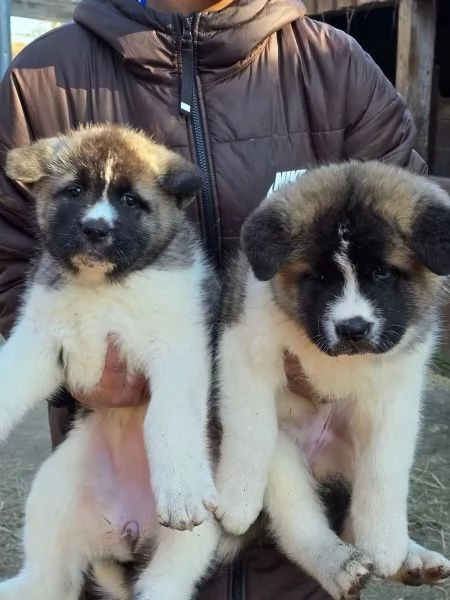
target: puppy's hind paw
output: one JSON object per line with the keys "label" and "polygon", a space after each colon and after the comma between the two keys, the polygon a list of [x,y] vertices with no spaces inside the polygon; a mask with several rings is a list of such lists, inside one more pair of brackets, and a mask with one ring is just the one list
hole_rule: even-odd
{"label": "puppy's hind paw", "polygon": [[220,496],[219,506],[215,513],[216,518],[227,532],[233,535],[238,536],[245,534],[246,532],[258,517],[263,507],[263,496],[245,491],[240,493],[236,492],[232,497],[227,498],[226,494]]}
{"label": "puppy's hind paw", "polygon": [[165,527],[182,531],[187,530],[191,530],[202,523],[209,518],[211,513],[214,513],[217,508],[218,502],[218,496],[212,478],[204,476],[203,480],[200,478],[187,479],[175,484],[172,482],[163,489],[159,488],[157,496],[157,511],[159,523]]}
{"label": "puppy's hind paw", "polygon": [[352,546],[347,544],[339,543],[326,554],[322,554],[322,558],[323,562],[321,566],[320,571],[316,572],[316,577],[326,591],[331,595],[334,600],[359,600],[363,589],[373,573],[373,563],[371,559]]}
{"label": "puppy's hind paw", "polygon": [[340,590],[340,596],[339,600],[360,600],[361,593],[372,574],[373,568],[373,563],[366,557],[357,551],[346,561],[336,579],[336,583]]}
{"label": "puppy's hind paw", "polygon": [[440,584],[446,581],[450,576],[450,561],[440,554],[424,548],[410,540],[410,544],[407,557],[400,570],[392,579],[400,581],[404,584],[411,586],[429,585],[431,586]]}

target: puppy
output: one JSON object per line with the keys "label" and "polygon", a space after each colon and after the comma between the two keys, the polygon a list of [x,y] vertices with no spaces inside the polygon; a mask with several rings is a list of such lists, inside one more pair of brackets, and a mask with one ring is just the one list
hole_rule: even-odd
{"label": "puppy", "polygon": [[[359,598],[360,589],[373,570],[382,577],[395,576],[408,583],[433,583],[450,576],[450,564],[444,557],[422,548],[409,539],[407,516],[408,481],[417,439],[427,366],[437,341],[439,308],[446,277],[450,272],[450,198],[440,187],[406,171],[376,162],[353,162],[314,169],[268,198],[248,217],[242,232],[243,249],[232,268],[225,292],[224,329],[219,346],[220,415],[223,426],[223,441],[216,482],[220,498],[217,516],[228,531],[238,535],[246,531],[264,506],[276,538],[287,555],[314,576],[335,600]],[[318,497],[316,482],[328,482],[336,478],[350,483],[352,493],[351,506],[344,538],[356,546],[345,543],[331,530]],[[299,359],[306,386],[315,402],[288,392],[283,360],[286,351]]]}
{"label": "puppy", "polygon": [[86,412],[79,416],[68,438],[40,468],[27,503],[24,539],[25,563],[18,576],[0,584],[0,600],[78,600],[85,570],[95,561],[113,559],[124,562],[133,559],[137,547],[153,545],[153,558],[136,585],[135,598],[142,600],[178,600],[191,597],[196,582],[204,573],[217,540],[217,526],[207,520],[217,503],[208,446],[207,427],[211,372],[210,330],[220,287],[184,211],[202,185],[198,168],[140,133],[123,127],[106,125],[75,130],[61,137],[40,140],[29,147],[12,150],[7,157],[6,174],[13,180],[29,186],[35,198],[41,248],[15,328],[0,353],[0,436],[3,440],[28,409],[55,393],[62,384],[84,391],[95,390],[102,374],[108,337],[113,336],[131,372],[143,372],[150,380],[151,400],[148,406]]}

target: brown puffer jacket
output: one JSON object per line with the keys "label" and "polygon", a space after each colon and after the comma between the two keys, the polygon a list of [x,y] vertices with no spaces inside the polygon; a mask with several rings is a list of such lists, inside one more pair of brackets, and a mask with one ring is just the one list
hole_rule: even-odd
{"label": "brown puffer jacket", "polygon": [[[221,12],[196,14],[189,17],[161,14],[140,5],[136,0],[83,0],[74,13],[75,22],[48,34],[26,48],[13,63],[0,88],[0,152],[87,122],[126,122],[154,134],[157,139],[200,164],[204,174],[204,187],[193,211],[212,253],[222,261],[227,251],[235,245],[243,218],[259,203],[274,183],[290,177],[294,172],[324,161],[353,158],[381,158],[426,173],[426,165],[413,150],[415,131],[409,111],[382,73],[352,38],[324,24],[306,18],[304,6],[299,0],[236,0]],[[317,586],[270,547],[252,548],[239,563],[217,575],[201,591],[202,600],[318,600],[326,597]],[[7,336],[14,320],[26,266],[35,245],[32,201],[23,189],[13,186],[0,172],[0,330]],[[53,442],[60,436],[67,410],[51,408]]]}

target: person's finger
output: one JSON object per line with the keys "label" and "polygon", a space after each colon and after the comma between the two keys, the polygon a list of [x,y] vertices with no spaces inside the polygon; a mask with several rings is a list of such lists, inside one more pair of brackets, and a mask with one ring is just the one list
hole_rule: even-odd
{"label": "person's finger", "polygon": [[133,406],[140,405],[145,403],[149,401],[148,385],[146,380],[144,376],[139,375],[134,378],[126,384],[123,391],[123,395],[122,402],[124,406]]}
{"label": "person's finger", "polygon": [[126,374],[126,364],[123,360],[117,347],[113,339],[109,337],[107,351],[105,359],[104,374],[115,373]]}
{"label": "person's finger", "polygon": [[93,392],[86,393],[79,390],[74,390],[76,391],[71,391],[71,395],[74,397],[77,402],[86,407],[90,408],[94,408],[99,405],[99,400],[98,395],[95,391]]}

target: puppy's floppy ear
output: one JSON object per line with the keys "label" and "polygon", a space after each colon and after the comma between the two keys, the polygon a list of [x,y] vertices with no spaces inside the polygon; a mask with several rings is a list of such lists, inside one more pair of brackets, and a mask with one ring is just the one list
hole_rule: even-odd
{"label": "puppy's floppy ear", "polygon": [[429,270],[438,275],[443,276],[450,275],[450,198],[444,190],[435,184],[430,184],[427,195],[423,197],[419,203],[413,222],[411,234],[411,248],[419,259]]}
{"label": "puppy's floppy ear", "polygon": [[197,193],[201,190],[202,184],[202,174],[199,168],[195,165],[186,160],[180,156],[176,156],[174,159],[170,160],[164,173],[160,176],[159,181],[161,188],[169,194],[175,197],[177,202],[177,206],[181,209],[186,209],[194,199]]}
{"label": "puppy's floppy ear", "polygon": [[241,246],[248,259],[256,278],[261,281],[268,281],[274,276],[292,251],[292,237],[287,216],[274,205],[267,205],[256,209],[247,219],[244,223],[241,234]]}
{"label": "puppy's floppy ear", "polygon": [[45,176],[46,172],[46,168],[60,142],[59,138],[45,138],[35,142],[28,146],[16,148],[9,151],[6,156],[5,173],[11,179],[18,182],[26,184],[32,184],[37,182]]}

